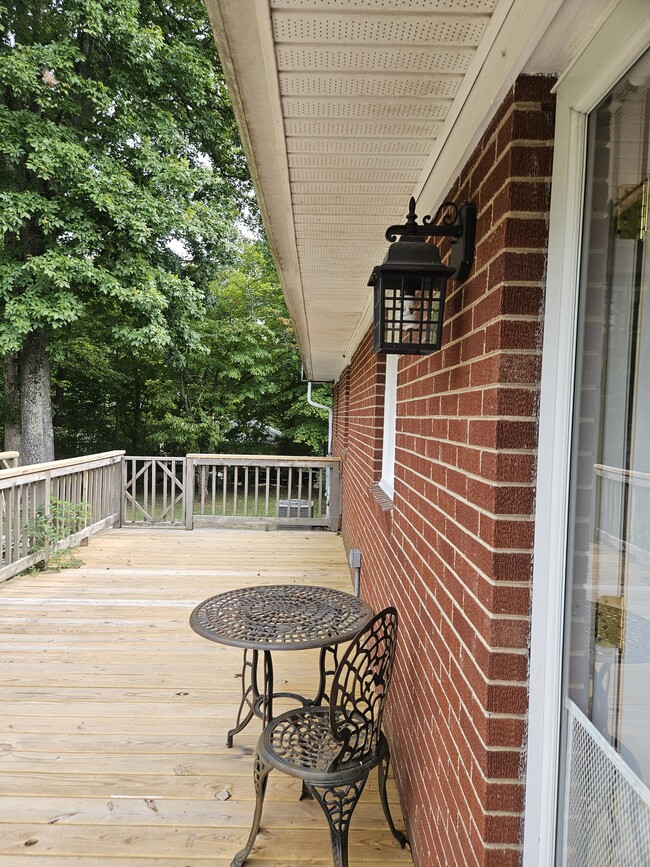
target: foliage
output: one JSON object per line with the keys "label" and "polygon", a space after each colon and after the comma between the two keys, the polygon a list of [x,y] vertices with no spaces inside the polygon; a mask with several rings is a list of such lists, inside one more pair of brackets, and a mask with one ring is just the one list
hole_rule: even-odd
{"label": "foliage", "polygon": [[[63,455],[121,447],[134,454],[184,454],[189,451],[220,451],[276,453],[325,453],[327,432],[326,414],[306,404],[306,385],[300,381],[300,357],[268,246],[261,240],[241,243],[233,266],[218,268],[206,296],[203,318],[196,323],[198,342],[180,360],[162,349],[134,355],[114,346],[104,322],[85,321],[67,335],[65,345],[56,353],[55,378],[59,395],[56,431]],[[327,400],[326,390],[319,389],[320,400]]]}
{"label": "foliage", "polygon": [[48,567],[58,569],[72,568],[81,565],[82,561],[75,557],[69,549],[61,548],[58,544],[92,522],[92,507],[87,503],[77,504],[51,497],[47,514],[44,507],[39,507],[34,518],[27,524],[26,533],[30,541],[28,554],[43,553],[43,558],[39,563],[39,568],[44,569]]}
{"label": "foliage", "polygon": [[241,241],[244,224],[258,234],[258,220],[248,175],[205,11],[200,0],[109,0],[0,0],[0,127],[0,353],[24,353],[29,335],[43,332],[51,361],[57,457],[121,447],[134,454],[224,450],[324,451],[326,435],[323,413],[306,405],[298,352],[272,261],[264,241]]}
{"label": "foliage", "polygon": [[148,0],[15,0],[0,6],[0,120],[0,353],[21,352],[30,333],[44,332],[48,348],[63,347],[67,330],[98,319],[114,352],[145,357],[157,352],[181,364],[184,354],[199,345],[196,323],[202,313],[215,261],[227,262],[237,235],[235,222],[252,216],[251,188],[204,8],[199,0],[175,0],[174,5]]}

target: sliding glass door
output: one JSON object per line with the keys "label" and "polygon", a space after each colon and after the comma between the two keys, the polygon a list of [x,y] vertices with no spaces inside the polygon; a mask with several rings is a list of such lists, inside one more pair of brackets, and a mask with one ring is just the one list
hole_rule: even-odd
{"label": "sliding glass door", "polygon": [[565,793],[561,801],[560,864],[611,867],[650,864],[650,531],[650,259],[648,251],[650,52],[643,56],[590,115],[588,131],[588,159],[579,312],[579,331],[570,497],[567,619],[565,661]]}

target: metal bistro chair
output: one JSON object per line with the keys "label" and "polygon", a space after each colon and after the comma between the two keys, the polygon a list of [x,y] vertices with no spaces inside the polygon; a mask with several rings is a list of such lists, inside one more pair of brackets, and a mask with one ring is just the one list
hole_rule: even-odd
{"label": "metal bistro chair", "polygon": [[335,673],[329,706],[309,706],[288,711],[273,719],[265,728],[258,742],[254,771],[256,806],[251,831],[245,847],[233,859],[230,867],[240,867],[246,862],[260,828],[264,798],[269,774],[273,768],[300,779],[310,796],[315,797],[325,812],[330,828],[334,866],[348,866],[348,830],[353,812],[365,786],[370,771],[378,765],[380,798],[391,831],[403,848],[408,842],[406,836],[395,828],[389,809],[386,786],[390,757],[388,744],[381,730],[382,715],[391,675],[397,635],[398,618],[395,608],[387,608],[375,617],[357,635],[345,652]]}

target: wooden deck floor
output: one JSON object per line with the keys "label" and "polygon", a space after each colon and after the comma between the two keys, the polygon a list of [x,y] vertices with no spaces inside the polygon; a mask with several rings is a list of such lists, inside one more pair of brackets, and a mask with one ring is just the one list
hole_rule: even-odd
{"label": "wooden deck floor", "polygon": [[[350,590],[350,579],[340,538],[331,533],[218,531],[114,530],[95,537],[79,552],[85,564],[76,570],[20,576],[0,586],[0,867],[224,867],[246,839],[253,810],[252,753],[261,726],[257,720],[226,750],[224,737],[235,716],[240,688],[241,651],[206,641],[192,632],[187,622],[191,609],[208,595],[247,584],[306,582]],[[331,857],[325,819],[316,803],[298,801],[299,783],[275,772],[270,776],[262,832],[249,862],[252,867],[331,867]],[[374,773],[354,816],[350,836],[350,865],[411,864],[384,824]],[[300,693],[313,684],[314,657],[306,653],[277,654],[276,685],[286,679]],[[394,788],[390,792],[398,826],[401,821]]]}

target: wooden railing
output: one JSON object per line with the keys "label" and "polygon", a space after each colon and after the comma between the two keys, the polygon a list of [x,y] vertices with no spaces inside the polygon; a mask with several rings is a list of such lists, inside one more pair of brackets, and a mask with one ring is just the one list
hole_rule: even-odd
{"label": "wooden railing", "polygon": [[334,530],[339,530],[341,501],[339,462],[337,458],[188,454],[187,459],[187,477],[185,513],[187,529],[191,529],[195,523],[202,525],[246,525],[263,524],[281,526],[325,527]]}
{"label": "wooden railing", "polygon": [[287,525],[338,529],[340,520],[340,495],[339,460],[333,458],[254,456],[219,454],[189,454],[186,458],[174,457],[163,458],[126,456],[123,461],[123,495],[121,517],[121,526],[194,527],[195,523],[205,526],[278,526]]}
{"label": "wooden railing", "polygon": [[184,527],[185,523],[186,459],[179,457],[150,457],[128,456],[123,459],[122,472],[122,501],[121,526],[138,526],[147,525]]}
{"label": "wooden railing", "polygon": [[13,468],[18,466],[19,458],[19,451],[5,451],[0,453],[0,470]]}
{"label": "wooden railing", "polygon": [[[327,458],[189,454],[186,458],[125,457],[122,450],[82,457],[0,470],[0,582],[48,558],[52,549],[76,545],[87,536],[111,526],[152,526],[193,528],[196,523],[202,526],[285,526],[339,528],[341,494],[338,458]],[[61,517],[62,509],[73,515],[72,527]]]}
{"label": "wooden railing", "polygon": [[44,537],[51,539],[57,534],[44,532],[60,519],[56,516],[57,504],[65,503],[77,507],[84,506],[75,512],[75,526],[70,528],[65,538],[57,539],[53,546],[59,548],[78,544],[83,538],[119,522],[121,482],[121,466],[123,450],[59,461],[0,470],[0,580],[4,580],[46,559],[49,553],[41,544]]}

